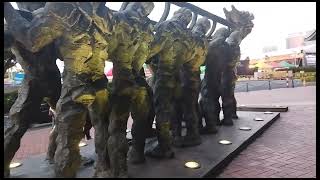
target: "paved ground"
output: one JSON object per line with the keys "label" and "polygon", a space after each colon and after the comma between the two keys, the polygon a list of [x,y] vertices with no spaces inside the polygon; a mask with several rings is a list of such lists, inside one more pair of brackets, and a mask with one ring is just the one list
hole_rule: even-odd
{"label": "paved ground", "polygon": [[270,91],[258,91],[245,93],[245,92],[236,94],[239,104],[264,104],[269,103],[275,105],[289,105],[289,112],[281,113],[281,117],[258,138],[236,157],[218,177],[225,178],[231,177],[242,178],[258,177],[265,178],[277,177],[298,178],[309,178],[316,177],[316,86],[303,87],[284,89],[277,89]]}
{"label": "paved ground", "polygon": [[[316,177],[316,86],[307,86],[309,87],[288,88],[235,93],[239,104],[250,104],[289,105],[289,112],[281,113],[281,117],[258,138],[237,156],[226,168],[219,176],[221,178],[234,177],[238,178],[243,177],[262,177],[266,178],[275,177],[310,177],[308,178]],[[23,138],[21,143],[21,147],[14,158],[14,160],[20,160],[29,156],[46,152],[48,141],[48,136],[50,128],[41,129],[28,131]]]}

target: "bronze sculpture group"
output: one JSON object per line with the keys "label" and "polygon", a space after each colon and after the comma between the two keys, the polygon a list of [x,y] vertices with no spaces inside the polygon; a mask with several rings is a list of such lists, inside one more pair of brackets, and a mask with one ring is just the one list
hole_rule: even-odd
{"label": "bronze sculpture group", "polygon": [[[51,134],[47,158],[54,163],[55,177],[75,177],[81,162],[79,143],[84,136],[83,130],[87,121],[91,122],[95,132],[94,138],[97,157],[95,164],[95,177],[128,177],[127,163],[144,163],[145,155],[157,158],[174,158],[173,146],[180,147],[201,145],[200,133],[217,133],[216,125],[232,125],[232,118],[236,117],[236,104],[234,93],[236,75],[234,71],[236,62],[240,59],[240,43],[250,33],[253,26],[253,15],[247,12],[239,11],[232,6],[232,11],[225,10],[226,20],[236,25],[234,29],[220,28],[209,40],[206,34],[210,28],[210,21],[205,17],[199,19],[191,29],[187,27],[192,18],[192,11],[186,8],[182,8],[175,12],[172,18],[154,26],[147,17],[155,7],[152,2],[131,2],[121,11],[113,12],[102,2],[49,2],[45,3],[31,2],[17,2],[20,10],[15,10],[9,3],[5,3],[4,13],[6,22],[5,33],[5,58],[14,55],[25,71],[26,77],[19,92],[19,96],[10,111],[10,117],[14,122],[13,126],[6,130],[4,148],[4,172],[6,177],[10,176],[9,164],[20,145],[20,140],[32,122],[33,116],[39,109],[42,98],[46,98],[51,108],[56,110],[55,128]],[[154,118],[156,123],[157,146],[145,152],[145,141],[152,128]],[[104,61],[111,61],[113,65],[113,85],[111,91],[107,89],[108,80],[104,74]],[[130,112],[133,120],[132,131],[132,144],[129,149],[126,137],[126,128]],[[143,63],[149,64],[153,72],[152,88],[145,80]],[[64,61],[63,84],[61,84],[59,71],[55,63],[57,58]],[[224,119],[220,122],[219,115],[221,107],[218,100],[221,95],[223,103]],[[200,79],[200,65],[206,65],[205,79]],[[185,122],[187,132],[185,136],[181,134],[182,122]],[[203,127],[202,117],[207,125]]]}

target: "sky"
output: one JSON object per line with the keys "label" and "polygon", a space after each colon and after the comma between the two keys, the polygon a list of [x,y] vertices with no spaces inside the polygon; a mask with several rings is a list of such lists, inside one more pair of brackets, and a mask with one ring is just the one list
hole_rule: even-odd
{"label": "sky", "polygon": [[[248,56],[253,59],[261,56],[263,47],[268,46],[277,46],[279,50],[286,49],[286,38],[289,34],[303,32],[316,29],[316,2],[189,2],[211,13],[219,16],[225,18],[223,11],[224,6],[227,10],[231,10],[231,5],[233,5],[239,10],[243,10],[248,11],[254,15],[255,19],[253,20],[254,26],[252,31],[242,42],[240,46],[241,48],[241,60]],[[163,13],[165,2],[155,2],[155,8],[149,16],[150,19],[158,21]],[[121,6],[122,2],[107,2],[106,6],[114,10],[119,10]],[[168,18],[172,17],[174,11],[180,8],[174,5],[171,5],[171,9]],[[218,24],[216,29],[224,26],[219,24]],[[12,3],[15,9],[17,8],[16,4]]]}

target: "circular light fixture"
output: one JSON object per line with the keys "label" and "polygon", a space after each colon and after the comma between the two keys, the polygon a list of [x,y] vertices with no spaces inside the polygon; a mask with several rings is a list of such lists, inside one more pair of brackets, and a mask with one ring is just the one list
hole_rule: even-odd
{"label": "circular light fixture", "polygon": [[18,162],[12,162],[14,163],[10,163],[9,167],[10,169],[18,167],[22,165],[22,163]]}
{"label": "circular light fixture", "polygon": [[196,169],[200,168],[200,164],[197,162],[193,161],[189,161],[185,163],[185,167],[187,168]]}
{"label": "circular light fixture", "polygon": [[246,105],[241,104],[240,107],[245,107]]}
{"label": "circular light fixture", "polygon": [[82,147],[87,146],[87,143],[83,142],[80,142],[79,145],[79,147]]}
{"label": "circular light fixture", "polygon": [[245,127],[241,127],[239,128],[240,130],[249,131],[252,129],[249,127],[243,126]]}
{"label": "circular light fixture", "polygon": [[264,121],[264,119],[257,117],[253,119],[256,121]]}
{"label": "circular light fixture", "polygon": [[227,140],[220,140],[219,143],[224,145],[228,145],[233,143],[232,142]]}
{"label": "circular light fixture", "polygon": [[263,113],[265,114],[273,114],[273,112],[267,111],[265,112]]}

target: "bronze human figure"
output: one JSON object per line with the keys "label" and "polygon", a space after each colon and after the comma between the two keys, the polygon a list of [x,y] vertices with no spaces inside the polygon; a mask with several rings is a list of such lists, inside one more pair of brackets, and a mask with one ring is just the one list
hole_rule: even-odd
{"label": "bronze human figure", "polygon": [[[239,11],[233,6],[231,11],[224,10],[227,20],[235,24],[235,28],[231,29],[221,28],[214,34],[210,43],[206,62],[206,69],[205,76],[202,83],[200,104],[202,113],[206,122],[206,127],[200,127],[202,133],[217,133],[216,124],[229,126],[233,124],[232,117],[236,118],[236,101],[234,95],[234,91],[236,78],[235,69],[236,64],[240,59],[240,43],[251,31],[253,27],[252,20],[255,18],[249,12]],[[221,122],[219,116],[221,108],[219,101],[220,95],[222,98],[222,106],[224,118]]]}
{"label": "bronze human figure", "polygon": [[156,71],[154,87],[154,101],[156,117],[156,129],[158,141],[158,145],[154,148],[147,151],[146,154],[152,157],[163,158],[174,158],[174,153],[172,149],[172,137],[170,133],[170,126],[173,110],[172,99],[173,101],[173,94],[176,84],[174,77],[175,75],[175,71],[180,68],[183,63],[191,59],[192,54],[192,46],[190,43],[190,32],[187,28],[188,23],[191,21],[192,15],[191,11],[185,8],[182,8],[175,12],[172,18],[159,24],[159,25],[156,29],[155,40],[152,46],[150,57],[157,56],[158,60],[155,67]]}
{"label": "bronze human figure", "polygon": [[[9,28],[5,28],[5,38],[4,38],[7,51],[12,53],[15,57],[17,61],[22,67],[25,73],[25,77],[19,90],[18,97],[10,110],[9,117],[14,123],[5,131],[4,144],[4,174],[7,178],[10,174],[9,165],[16,152],[17,152],[20,146],[20,142],[22,137],[40,112],[40,106],[43,99],[49,104],[52,109],[56,109],[56,104],[60,96],[61,88],[61,78],[59,70],[56,64],[57,54],[54,43],[50,43],[43,47],[37,52],[32,52],[25,47],[24,44],[18,41],[14,33],[12,33],[10,25],[11,21],[7,19]],[[25,7],[19,13],[19,17],[21,13],[27,22],[31,21],[35,14],[32,15],[32,11],[45,5],[44,3],[32,2],[26,3],[18,2],[18,7]],[[21,5],[28,4],[29,6],[23,6]],[[17,14],[18,11],[12,10]]]}
{"label": "bronze human figure", "polygon": [[109,10],[105,7],[104,3],[98,2],[47,2],[43,11],[43,16],[35,19],[30,23],[16,13],[9,3],[5,3],[5,18],[15,38],[27,48],[33,52],[37,52],[42,48],[53,42],[57,44],[61,58],[65,64],[61,96],[57,104],[57,150],[55,156],[55,173],[57,177],[76,177],[76,172],[81,162],[80,157],[78,144],[83,137],[83,129],[85,122],[86,115],[89,111],[91,121],[95,129],[95,142],[96,152],[98,156],[96,164],[96,174],[101,172],[102,176],[106,176],[108,168],[107,139],[108,136],[106,127],[108,126],[107,113],[108,92],[105,88],[107,81],[103,71],[104,63],[108,58],[107,52],[109,44],[106,39],[111,33],[111,16]]}
{"label": "bronze human figure", "polygon": [[[179,72],[179,79],[177,87],[181,87],[180,91],[181,95],[175,103],[175,111],[178,117],[172,119],[172,125],[174,140],[174,145],[179,147],[199,145],[201,142],[201,140],[198,127],[199,121],[197,106],[198,106],[198,99],[200,91],[200,67],[204,62],[207,54],[208,44],[206,33],[210,28],[210,21],[205,17],[199,19],[196,23],[192,30],[191,35],[192,36],[191,41],[193,54],[191,59],[183,64]],[[186,136],[181,137],[181,120],[185,121],[186,125],[187,132]]]}
{"label": "bronze human figure", "polygon": [[133,142],[129,152],[129,161],[133,163],[140,163],[144,161],[144,145],[149,124],[150,128],[152,124],[149,123],[147,115],[149,110],[150,98],[146,86],[147,85],[143,77],[139,74],[143,64],[147,59],[150,43],[153,39],[153,31],[150,23],[147,17],[153,9],[154,5],[152,2],[136,2],[128,4],[125,10],[115,13],[113,19],[114,24],[112,37],[110,42],[111,45],[109,50],[110,58],[113,63],[113,88],[111,98],[110,124],[108,129],[110,136],[108,140],[108,151],[110,156],[111,174],[112,177],[127,177],[127,160],[128,146],[126,138],[126,130],[128,118],[131,110],[133,121],[132,129]]}

